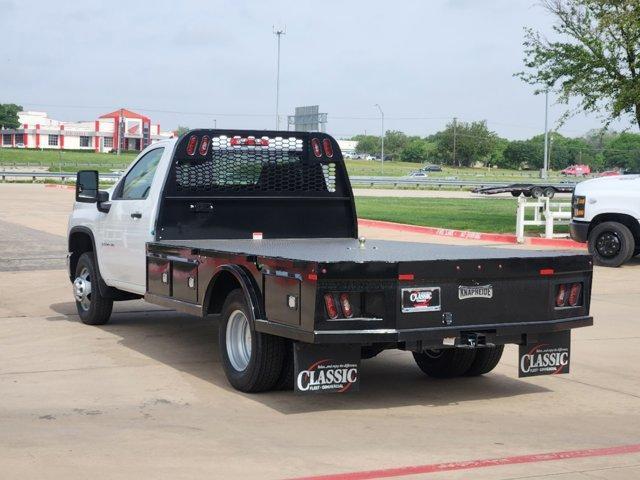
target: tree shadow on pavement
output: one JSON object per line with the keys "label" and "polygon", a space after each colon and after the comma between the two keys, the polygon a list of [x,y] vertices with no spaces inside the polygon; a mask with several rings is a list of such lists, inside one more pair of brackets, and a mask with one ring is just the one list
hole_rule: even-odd
{"label": "tree shadow on pavement", "polygon": [[[262,404],[284,414],[295,414],[315,411],[377,409],[405,406],[417,406],[432,407],[547,392],[546,388],[498,373],[492,373],[482,377],[439,380],[426,377],[414,363],[410,352],[388,351],[373,359],[362,361],[360,392],[348,395],[297,395],[290,391],[267,392],[258,394],[235,393]],[[217,338],[218,328],[216,319],[201,319],[168,310],[143,308],[146,304],[139,302],[123,302],[116,307],[108,325],[87,328],[97,328],[119,337],[122,346],[136,351],[156,361],[209,382],[220,388],[233,392],[225,377],[220,361]],[[79,322],[73,302],[51,304],[51,309],[60,314],[49,319]]]}

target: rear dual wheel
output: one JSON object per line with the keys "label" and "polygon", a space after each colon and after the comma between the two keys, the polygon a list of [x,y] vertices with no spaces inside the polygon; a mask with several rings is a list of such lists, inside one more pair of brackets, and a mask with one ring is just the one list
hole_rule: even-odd
{"label": "rear dual wheel", "polygon": [[419,368],[428,375],[435,378],[451,378],[461,376],[479,376],[490,372],[496,367],[502,355],[504,347],[503,345],[491,347],[485,347],[474,349],[455,348],[447,349],[432,349],[419,353],[413,353],[414,358]]}
{"label": "rear dual wheel", "polygon": [[228,380],[235,389],[245,392],[259,392],[279,388],[285,388],[294,381],[289,375],[289,368],[285,369],[285,362],[289,366],[290,359],[286,347],[290,345],[282,338],[255,331],[251,313],[242,290],[238,289],[231,292],[227,297],[222,309],[222,316],[219,329],[219,346],[221,353],[223,367]]}

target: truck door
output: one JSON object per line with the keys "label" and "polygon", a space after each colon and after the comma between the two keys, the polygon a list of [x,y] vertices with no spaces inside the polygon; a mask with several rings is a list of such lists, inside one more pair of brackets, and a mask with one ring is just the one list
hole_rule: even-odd
{"label": "truck door", "polygon": [[102,275],[110,285],[137,293],[144,293],[146,281],[145,244],[153,239],[154,219],[153,214],[156,198],[149,195],[157,168],[164,151],[163,146],[149,151],[140,158],[119,183],[112,195],[111,208],[102,226],[102,244],[100,250],[100,267]]}

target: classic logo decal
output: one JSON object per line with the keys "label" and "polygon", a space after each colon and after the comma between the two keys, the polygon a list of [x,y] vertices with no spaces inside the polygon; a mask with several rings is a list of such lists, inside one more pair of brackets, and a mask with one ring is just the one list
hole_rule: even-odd
{"label": "classic logo decal", "polygon": [[350,389],[352,385],[356,383],[358,379],[358,365],[355,363],[348,363],[338,362],[328,359],[324,359],[314,363],[306,369],[299,372],[296,381],[297,390],[301,392],[314,391],[320,391],[342,393]]}
{"label": "classic logo decal", "polygon": [[553,334],[541,335],[535,344],[524,345],[520,345],[519,350],[519,377],[524,377],[540,375],[545,375],[564,374],[569,373],[570,363],[570,331],[558,332]]}
{"label": "classic logo decal", "polygon": [[402,313],[433,311],[441,311],[440,287],[416,287],[414,288],[403,288],[401,292],[402,302]]}
{"label": "classic logo decal", "polygon": [[520,368],[522,373],[531,375],[538,374],[554,374],[561,373],[564,368],[569,365],[569,352],[568,348],[560,347],[551,347],[546,344],[540,344],[532,348],[529,353],[522,355],[520,361]]}
{"label": "classic logo decal", "polygon": [[458,296],[460,300],[472,298],[484,298],[489,299],[493,298],[493,285],[482,285],[468,286],[460,285],[458,288]]}

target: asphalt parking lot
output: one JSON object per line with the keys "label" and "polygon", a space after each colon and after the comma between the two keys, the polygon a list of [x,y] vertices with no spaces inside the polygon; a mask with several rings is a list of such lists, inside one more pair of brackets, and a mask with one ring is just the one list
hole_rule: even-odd
{"label": "asphalt parking lot", "polygon": [[[36,185],[0,184],[0,475],[2,479],[145,478],[291,478],[528,455],[613,447],[606,455],[559,454],[557,459],[534,457],[525,463],[478,464],[484,468],[434,473],[427,468],[403,471],[415,475],[401,478],[456,479],[633,479],[640,475],[640,260],[618,269],[596,268],[592,308],[596,326],[574,331],[571,375],[517,379],[517,348],[509,347],[496,371],[484,377],[443,380],[427,379],[414,364],[410,354],[392,350],[362,364],[360,393],[347,396],[297,396],[288,391],[245,396],[228,386],[219,361],[216,324],[138,302],[120,302],[108,326],[88,327],[79,322],[64,265],[66,217],[72,205],[73,192]],[[362,233],[371,237],[390,236],[384,230],[368,229]],[[345,476],[333,478],[387,478],[391,473],[378,472],[377,476]],[[425,241],[420,234],[402,234],[403,239]]]}

